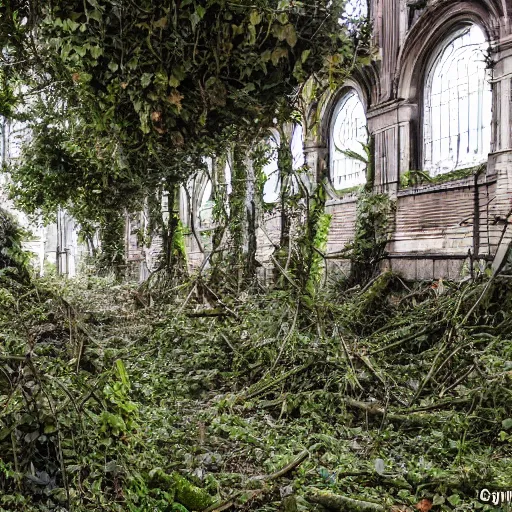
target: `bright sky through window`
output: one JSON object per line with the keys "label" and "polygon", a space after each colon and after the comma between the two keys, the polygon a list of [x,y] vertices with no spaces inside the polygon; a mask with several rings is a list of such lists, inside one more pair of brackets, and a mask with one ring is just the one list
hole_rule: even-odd
{"label": "bright sky through window", "polygon": [[486,61],[488,43],[482,30],[477,25],[460,29],[446,40],[436,54],[426,78],[424,100],[424,152],[423,156],[424,168],[433,175],[440,174],[477,165],[485,161],[490,150],[492,95]]}
{"label": "bright sky through window", "polygon": [[364,157],[363,144],[367,141],[366,118],[363,105],[356,92],[352,90],[343,97],[335,110],[331,127],[330,161],[331,165],[331,178],[335,189],[340,190],[354,187],[365,183],[365,164],[361,161],[347,155],[345,151],[349,150],[357,153]]}
{"label": "bright sky through window", "polygon": [[267,179],[264,185],[263,194],[263,198],[266,203],[274,203],[278,201],[280,193],[280,184],[278,164],[278,143],[273,135],[266,140],[270,147],[270,152],[268,161],[263,168],[263,172],[267,178]]}

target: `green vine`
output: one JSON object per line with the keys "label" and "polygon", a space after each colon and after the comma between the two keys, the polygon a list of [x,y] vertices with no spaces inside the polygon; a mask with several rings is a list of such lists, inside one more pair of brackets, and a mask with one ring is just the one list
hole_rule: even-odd
{"label": "green vine", "polygon": [[346,248],[351,264],[350,282],[364,284],[375,276],[379,271],[379,266],[385,254],[385,247],[389,240],[390,228],[390,221],[396,204],[391,200],[387,194],[377,194],[371,191],[363,190],[358,198],[356,215],[355,238]]}

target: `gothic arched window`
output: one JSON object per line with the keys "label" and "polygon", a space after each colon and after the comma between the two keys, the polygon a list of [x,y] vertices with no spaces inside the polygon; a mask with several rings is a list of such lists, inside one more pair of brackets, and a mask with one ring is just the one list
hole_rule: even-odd
{"label": "gothic arched window", "polygon": [[335,110],[332,120],[330,134],[330,166],[332,183],[335,189],[341,190],[364,184],[366,180],[365,163],[349,155],[345,152],[354,152],[365,158],[363,145],[367,142],[366,116],[363,105],[356,91],[352,89],[342,97]]}
{"label": "gothic arched window", "polygon": [[424,95],[423,138],[423,169],[434,175],[471,167],[486,161],[490,148],[491,134],[492,96],[486,59],[488,43],[484,33],[478,26],[472,25],[459,29],[443,42],[436,53],[427,72]]}

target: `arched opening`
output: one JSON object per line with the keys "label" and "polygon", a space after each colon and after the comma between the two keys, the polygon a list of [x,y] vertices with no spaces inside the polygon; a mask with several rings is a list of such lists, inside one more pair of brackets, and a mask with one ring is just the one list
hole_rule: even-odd
{"label": "arched opening", "polygon": [[488,41],[480,26],[473,24],[458,29],[442,42],[428,66],[424,84],[423,107],[423,168],[433,176],[475,166],[486,161],[491,144],[492,97],[487,60]]}
{"label": "arched opening", "polygon": [[200,229],[210,229],[213,225],[213,211],[214,203],[212,193],[213,192],[212,183],[209,178],[204,186],[203,190],[199,204],[198,213],[199,225]]}
{"label": "arched opening", "polygon": [[334,110],[330,130],[330,177],[334,188],[339,191],[364,184],[366,180],[365,171],[366,164],[355,155],[365,158],[364,147],[368,137],[366,125],[366,116],[364,108],[358,93],[352,88],[341,99]]}

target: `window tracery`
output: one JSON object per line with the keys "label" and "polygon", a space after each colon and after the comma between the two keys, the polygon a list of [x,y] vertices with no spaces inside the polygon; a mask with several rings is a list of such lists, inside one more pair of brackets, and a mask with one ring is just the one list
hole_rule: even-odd
{"label": "window tracery", "polygon": [[343,96],[334,112],[331,125],[330,138],[330,167],[332,184],[336,190],[341,190],[364,184],[366,180],[364,163],[356,158],[349,156],[346,152],[353,152],[364,157],[363,145],[367,140],[366,116],[363,105],[356,91],[352,89]]}
{"label": "window tracery", "polygon": [[440,174],[474,166],[485,161],[490,150],[491,138],[492,97],[487,62],[487,52],[488,42],[481,28],[475,24],[458,30],[445,40],[436,54],[428,70],[425,82],[423,121],[423,168],[432,175]]}

